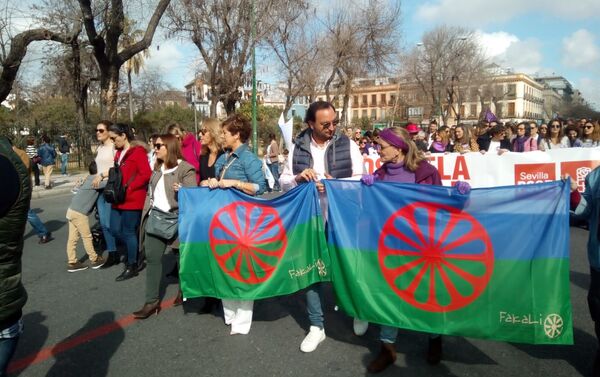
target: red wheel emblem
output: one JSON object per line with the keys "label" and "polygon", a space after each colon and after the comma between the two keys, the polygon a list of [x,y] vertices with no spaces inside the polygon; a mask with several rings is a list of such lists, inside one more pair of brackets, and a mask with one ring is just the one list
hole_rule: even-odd
{"label": "red wheel emblem", "polygon": [[472,216],[450,206],[434,203],[415,202],[396,211],[385,223],[378,244],[378,254],[380,267],[387,282],[403,300],[420,309],[431,312],[446,312],[456,310],[469,305],[484,291],[491,277],[493,269],[493,248],[489,237],[484,227]]}
{"label": "red wheel emblem", "polygon": [[209,240],[211,249],[221,269],[231,277],[241,282],[249,284],[258,284],[269,279],[283,255],[287,245],[287,237],[285,229],[277,211],[271,207],[244,202],[233,202],[217,212],[212,219],[209,230]]}

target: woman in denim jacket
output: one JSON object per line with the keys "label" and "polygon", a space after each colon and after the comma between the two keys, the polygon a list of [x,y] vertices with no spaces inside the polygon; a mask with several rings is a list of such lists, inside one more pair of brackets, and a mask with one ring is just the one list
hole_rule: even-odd
{"label": "woman in denim jacket", "polygon": [[[262,163],[249,149],[246,143],[252,131],[250,122],[239,115],[234,115],[222,122],[223,138],[223,146],[227,151],[215,163],[216,178],[211,178],[201,183],[202,186],[207,186],[213,189],[236,189],[250,195],[259,195],[265,192],[266,186],[264,174],[262,170]],[[234,300],[222,299],[226,325],[231,325],[231,335],[249,333],[252,322],[253,300]]]}

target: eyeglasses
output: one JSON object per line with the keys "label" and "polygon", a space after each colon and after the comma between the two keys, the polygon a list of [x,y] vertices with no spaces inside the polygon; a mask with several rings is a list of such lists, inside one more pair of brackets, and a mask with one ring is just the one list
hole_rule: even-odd
{"label": "eyeglasses", "polygon": [[207,133],[207,129],[200,129],[199,132],[205,134],[203,133]]}
{"label": "eyeglasses", "polygon": [[593,126],[586,126],[583,128],[588,129],[592,129],[595,127]]}
{"label": "eyeglasses", "polygon": [[321,123],[321,126],[324,128],[330,128],[331,126],[335,127],[341,122],[337,119],[332,122],[327,122]]}
{"label": "eyeglasses", "polygon": [[554,129],[558,129],[562,126],[558,125],[554,124],[555,125],[551,125],[550,128]]}
{"label": "eyeglasses", "polygon": [[155,149],[159,149],[166,144],[160,143],[155,143],[154,146]]}
{"label": "eyeglasses", "polygon": [[549,128],[545,127],[540,127],[540,131],[542,130],[546,130]]}
{"label": "eyeglasses", "polygon": [[526,129],[524,127],[520,127],[516,129],[519,131],[523,131]]}
{"label": "eyeglasses", "polygon": [[96,129],[96,131],[95,129],[96,133],[103,133],[107,130],[103,129]]}

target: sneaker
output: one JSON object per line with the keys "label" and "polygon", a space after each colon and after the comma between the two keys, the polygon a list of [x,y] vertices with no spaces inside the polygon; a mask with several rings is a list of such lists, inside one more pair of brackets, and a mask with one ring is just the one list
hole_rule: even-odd
{"label": "sneaker", "polygon": [[52,233],[47,233],[47,234],[41,237],[40,238],[38,242],[40,244],[44,244],[49,242],[53,240],[54,239],[51,234]]}
{"label": "sneaker", "polygon": [[82,263],[78,261],[78,262],[68,264],[68,272],[75,272],[84,270],[88,269],[88,266],[83,264]]}
{"label": "sneaker", "polygon": [[103,266],[106,262],[106,261],[103,257],[99,255],[95,261],[91,263],[92,270],[93,269],[98,269]]}
{"label": "sneaker", "polygon": [[368,321],[364,321],[357,318],[354,318],[353,323],[353,330],[355,335],[359,336],[363,336],[366,332],[368,329],[369,323]]}
{"label": "sneaker", "polygon": [[306,353],[313,352],[321,342],[325,340],[326,337],[324,329],[322,329],[316,326],[310,326],[310,331],[304,339],[300,347],[301,351]]}

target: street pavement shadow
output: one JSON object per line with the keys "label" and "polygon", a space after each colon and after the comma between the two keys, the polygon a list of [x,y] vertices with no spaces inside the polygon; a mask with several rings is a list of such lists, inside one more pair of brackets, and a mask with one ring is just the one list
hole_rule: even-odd
{"label": "street pavement shadow", "polygon": [[590,283],[590,274],[588,273],[583,273],[575,271],[571,271],[570,274],[570,279],[571,283],[572,283],[583,289],[587,291],[589,289]]}
{"label": "street pavement shadow", "polygon": [[[42,217],[41,219],[42,221],[49,232],[53,233],[59,230],[64,227],[67,223],[66,221],[54,220],[45,221]],[[33,228],[32,229],[30,225],[27,225],[31,228],[29,232],[27,232],[24,236],[24,240],[29,238],[33,236],[37,236],[37,234]]]}
{"label": "street pavement shadow", "polygon": [[570,345],[540,345],[520,344],[512,343],[514,347],[537,359],[564,360],[567,362],[582,375],[586,376],[591,374],[592,363],[596,353],[598,343],[594,336],[576,327],[573,327],[574,343],[577,347]]}
{"label": "street pavement shadow", "polygon": [[16,352],[12,360],[14,364],[9,365],[8,369],[11,376],[18,376],[24,373],[24,372],[30,364],[25,363],[24,367],[17,370],[11,371],[11,367],[14,367],[15,364],[20,364],[20,360],[31,355],[35,354],[41,350],[47,339],[49,333],[47,328],[43,323],[47,317],[41,312],[37,311],[31,313],[25,314],[22,318],[24,326],[24,331],[19,340]]}
{"label": "street pavement shadow", "polygon": [[[48,372],[46,377],[67,377],[71,376],[75,377],[84,376],[102,377],[107,376],[111,358],[115,354],[125,337],[125,333],[122,327],[115,322],[115,314],[109,311],[105,311],[93,315],[83,327],[57,344],[52,351],[55,359],[55,362]],[[106,334],[90,340],[84,341],[65,351],[61,352],[59,345],[74,339],[86,333],[90,333],[102,326],[108,325],[113,324],[111,328],[106,330]]]}

